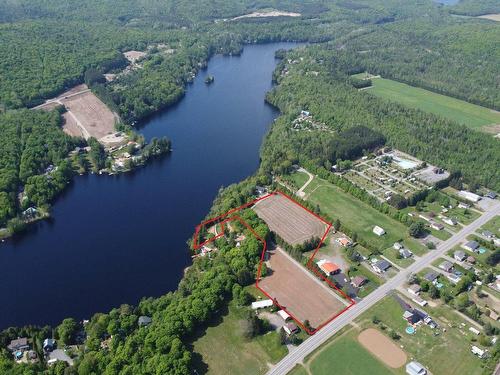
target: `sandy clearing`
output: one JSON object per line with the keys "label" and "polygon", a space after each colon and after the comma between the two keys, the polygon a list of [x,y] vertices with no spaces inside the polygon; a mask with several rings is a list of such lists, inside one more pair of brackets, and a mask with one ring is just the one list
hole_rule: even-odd
{"label": "sandy clearing", "polygon": [[476,18],[486,19],[495,21],[500,22],[500,13],[498,14],[488,14],[479,16]]}
{"label": "sandy clearing", "polygon": [[232,19],[232,20],[236,20],[246,18],[254,18],[275,17],[299,17],[302,15],[299,13],[282,11],[274,10],[275,11],[270,11],[254,12],[249,14],[243,15],[233,18]]}
{"label": "sandy clearing", "polygon": [[308,320],[311,324],[315,328],[324,323],[342,310],[346,308],[347,301],[345,304],[338,295],[325,284],[316,279],[314,275],[310,274],[303,266],[291,260],[284,251],[278,248],[278,249],[268,251],[269,256],[268,265],[272,272],[267,276],[261,279],[257,285],[261,288],[273,298],[292,315],[301,322]]}
{"label": "sandy clearing", "polygon": [[132,63],[133,63],[147,55],[145,54],[147,53],[139,51],[135,51],[131,50],[133,51],[128,51],[123,53],[123,54],[128,61]]}
{"label": "sandy clearing", "polygon": [[369,328],[360,333],[357,340],[370,352],[376,357],[388,366],[392,368],[398,368],[402,366],[407,362],[407,354],[402,350],[387,337],[377,330],[372,328]]}

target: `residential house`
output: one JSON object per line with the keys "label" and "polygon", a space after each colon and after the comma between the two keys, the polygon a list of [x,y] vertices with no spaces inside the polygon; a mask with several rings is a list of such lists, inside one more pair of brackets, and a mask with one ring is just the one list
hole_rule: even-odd
{"label": "residential house", "polygon": [[461,202],[458,204],[458,208],[465,209],[471,208],[470,207],[470,205],[466,203]]}
{"label": "residential house", "polygon": [[393,247],[395,250],[399,250],[403,249],[403,245],[399,242],[395,242],[393,246]]}
{"label": "residential house", "polygon": [[451,262],[447,261],[443,261],[438,267],[446,272],[451,272],[453,269],[453,264]]}
{"label": "residential house", "polygon": [[357,296],[357,292],[353,287],[350,282],[350,281],[349,277],[345,274],[341,272],[338,273],[331,276],[330,275],[330,279],[339,289],[343,289],[346,294],[350,297],[353,298]]}
{"label": "residential house", "polygon": [[446,275],[446,276],[452,283],[457,284],[461,279],[461,277],[457,275],[453,274],[449,273],[451,274]]}
{"label": "residential house", "polygon": [[359,288],[365,284],[368,280],[368,279],[362,276],[357,276],[355,277],[354,277],[351,283],[354,287]]}
{"label": "residential house", "polygon": [[10,344],[6,348],[12,352],[18,352],[18,351],[22,352],[29,349],[30,347],[28,343],[28,338],[22,337],[24,338],[18,338],[14,340],[11,340]]}
{"label": "residential house", "polygon": [[50,352],[54,350],[55,349],[56,341],[55,339],[51,338],[46,338],[43,342],[43,349],[45,353]]}
{"label": "residential house", "polygon": [[477,261],[476,260],[473,256],[468,256],[466,260],[468,263],[473,264]]}
{"label": "residential house", "polygon": [[418,362],[414,361],[410,362],[406,365],[406,373],[410,375],[425,375],[427,374],[427,370]]}
{"label": "residential house", "polygon": [[407,289],[409,293],[415,296],[418,296],[420,293],[421,289],[420,285],[416,284],[413,284]]}
{"label": "residential house", "polygon": [[428,302],[420,297],[421,296],[414,296],[416,297],[412,298],[412,301],[418,304],[418,305],[423,307],[427,305]]}
{"label": "residential house", "polygon": [[434,222],[432,222],[430,226],[431,226],[431,228],[439,231],[444,229],[444,225],[440,223]]}
{"label": "residential house", "polygon": [[472,241],[468,241],[468,242],[462,245],[464,249],[471,251],[476,252],[480,245],[479,244],[479,243],[473,240]]}
{"label": "residential house", "polygon": [[383,273],[387,271],[391,266],[391,264],[387,261],[383,259],[378,261],[374,264],[372,266],[374,270],[378,273]]}
{"label": "residential house", "polygon": [[405,259],[409,258],[414,254],[411,251],[405,248],[403,248],[399,250],[399,253],[403,259]]}
{"label": "residential house", "polygon": [[458,250],[454,252],[454,259],[456,259],[458,261],[464,261],[467,257],[467,256],[464,251]]}
{"label": "residential house", "polygon": [[328,276],[330,276],[338,273],[341,271],[340,267],[336,264],[323,259],[317,262],[318,267]]}
{"label": "residential house", "polygon": [[434,284],[436,284],[438,282],[438,278],[439,274],[437,272],[431,271],[432,272],[428,272],[423,278],[430,282]]}
{"label": "residential house", "polygon": [[423,214],[419,214],[419,218],[420,218],[428,222],[431,222],[431,218]]}
{"label": "residential house", "polygon": [[138,325],[141,326],[146,326],[150,324],[151,324],[152,320],[149,316],[140,316],[138,319]]}
{"label": "residential house", "polygon": [[373,233],[377,235],[377,236],[381,236],[385,234],[386,233],[384,229],[379,226],[374,226],[373,231]]}
{"label": "residential house", "polygon": [[283,328],[288,335],[290,335],[299,331],[298,327],[292,322],[291,322],[284,325]]}
{"label": "residential house", "polygon": [[22,217],[25,219],[30,219],[35,218],[38,212],[36,208],[34,207],[30,207],[28,208],[22,212]]}
{"label": "residential house", "polygon": [[259,186],[257,186],[256,185],[255,190],[257,194],[257,195],[262,196],[266,194],[267,193],[267,189],[265,187]]}
{"label": "residential house", "polygon": [[336,240],[341,246],[345,247],[349,247],[352,243],[349,239],[345,237],[340,237],[342,238],[337,238],[337,240]]}
{"label": "residential house", "polygon": [[458,224],[457,220],[454,218],[445,217],[441,220],[443,220],[443,222],[449,225],[454,226]]}
{"label": "residential house", "polygon": [[495,192],[491,191],[489,192],[484,196],[491,199],[495,199],[497,196],[497,194]]}
{"label": "residential house", "polygon": [[482,235],[487,238],[490,239],[494,238],[496,236],[490,231],[486,230],[482,232]]}

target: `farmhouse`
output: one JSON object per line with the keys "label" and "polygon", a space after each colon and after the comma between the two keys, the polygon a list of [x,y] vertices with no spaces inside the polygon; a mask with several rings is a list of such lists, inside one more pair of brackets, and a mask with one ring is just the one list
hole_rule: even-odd
{"label": "farmhouse", "polygon": [[268,300],[264,300],[252,302],[251,307],[254,310],[258,309],[263,308],[271,307],[273,305],[273,301],[270,299],[266,299]]}
{"label": "farmhouse", "polygon": [[458,250],[454,252],[454,259],[456,259],[458,261],[462,261],[466,259],[467,257],[464,251]]}
{"label": "farmhouse", "polygon": [[372,266],[374,270],[378,273],[383,273],[387,271],[391,266],[391,265],[388,261],[384,260],[379,260],[381,261],[378,261],[374,264]]}
{"label": "farmhouse", "polygon": [[447,272],[451,272],[453,269],[453,264],[451,262],[447,261],[443,261],[439,266],[439,268]]}
{"label": "farmhouse", "polygon": [[328,276],[330,276],[339,273],[341,269],[340,268],[337,264],[330,262],[326,260],[321,260],[317,262],[317,264],[322,271]]}
{"label": "farmhouse", "polygon": [[377,235],[377,236],[381,236],[385,234],[386,233],[384,229],[378,226],[374,226],[373,231],[373,233]]}
{"label": "farmhouse", "polygon": [[406,365],[406,373],[410,375],[425,375],[427,374],[427,370],[418,362],[414,361],[410,362]]}
{"label": "farmhouse", "polygon": [[361,276],[355,276],[351,283],[354,287],[358,288],[362,286],[368,281],[365,277]]}
{"label": "farmhouse", "polygon": [[470,241],[462,245],[465,249],[471,251],[476,252],[479,247],[479,243],[475,241]]}

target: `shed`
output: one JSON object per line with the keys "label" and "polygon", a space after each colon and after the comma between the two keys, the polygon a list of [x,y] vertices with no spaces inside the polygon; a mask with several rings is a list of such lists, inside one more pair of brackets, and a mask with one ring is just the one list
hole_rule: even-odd
{"label": "shed", "polygon": [[289,314],[284,310],[279,310],[277,313],[285,322],[291,318]]}
{"label": "shed", "polygon": [[273,301],[271,299],[267,299],[265,300],[264,300],[252,302],[251,307],[251,308],[255,310],[257,309],[270,307],[273,305]]}
{"label": "shed", "polygon": [[384,229],[379,226],[374,226],[373,231],[373,233],[377,235],[377,236],[381,236],[385,234],[386,233]]}
{"label": "shed", "polygon": [[418,362],[414,361],[410,362],[406,365],[406,373],[410,375],[425,375],[427,374],[427,370]]}

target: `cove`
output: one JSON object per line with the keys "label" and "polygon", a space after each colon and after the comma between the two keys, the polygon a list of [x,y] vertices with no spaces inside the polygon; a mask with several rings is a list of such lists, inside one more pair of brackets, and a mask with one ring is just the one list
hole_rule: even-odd
{"label": "cove", "polygon": [[[27,234],[0,244],[0,330],[10,326],[57,324],[66,317],[87,319],[97,312],[105,312],[124,303],[135,304],[144,296],[158,296],[176,289],[185,269],[191,262],[186,242],[193,232],[195,225],[205,217],[219,188],[239,181],[254,173],[258,167],[261,141],[279,112],[264,102],[265,94],[272,88],[271,77],[276,64],[275,50],[294,48],[293,42],[246,46],[241,56],[215,56],[209,62],[207,70],[200,72],[187,90],[185,97],[175,106],[149,119],[140,130],[147,138],[166,136],[173,141],[172,155],[151,162],[130,174],[115,176],[80,175],[54,204],[50,220],[37,223]],[[216,81],[210,85],[203,83],[207,75],[213,75]]]}

